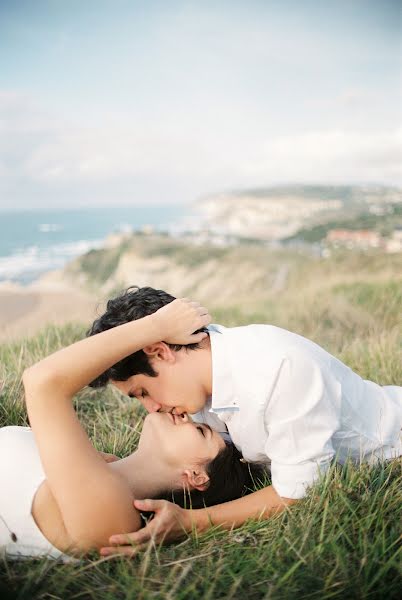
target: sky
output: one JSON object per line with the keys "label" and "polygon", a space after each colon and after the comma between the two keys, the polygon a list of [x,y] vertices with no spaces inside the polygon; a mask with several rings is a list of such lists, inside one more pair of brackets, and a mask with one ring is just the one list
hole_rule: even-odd
{"label": "sky", "polygon": [[179,1],[89,0],[0,0],[0,209],[57,208],[119,204],[191,203],[201,197],[226,190],[294,183],[402,185],[402,0],[220,0]]}

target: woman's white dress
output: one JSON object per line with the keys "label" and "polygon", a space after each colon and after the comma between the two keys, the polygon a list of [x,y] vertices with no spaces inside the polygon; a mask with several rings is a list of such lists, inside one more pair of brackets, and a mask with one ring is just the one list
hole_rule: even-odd
{"label": "woman's white dress", "polygon": [[64,562],[75,560],[54,547],[45,537],[36,524],[31,512],[33,500],[36,492],[46,477],[43,470],[39,454],[33,433],[29,427],[8,426],[0,429],[0,553],[14,558],[31,557],[46,557],[60,560]]}

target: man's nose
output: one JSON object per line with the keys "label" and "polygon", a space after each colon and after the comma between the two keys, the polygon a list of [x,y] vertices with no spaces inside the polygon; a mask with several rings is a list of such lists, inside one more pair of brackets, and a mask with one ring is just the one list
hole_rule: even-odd
{"label": "man's nose", "polygon": [[141,399],[141,401],[144,407],[147,411],[148,413],[152,413],[157,412],[161,409],[162,405],[156,401],[148,398],[144,398],[146,399]]}

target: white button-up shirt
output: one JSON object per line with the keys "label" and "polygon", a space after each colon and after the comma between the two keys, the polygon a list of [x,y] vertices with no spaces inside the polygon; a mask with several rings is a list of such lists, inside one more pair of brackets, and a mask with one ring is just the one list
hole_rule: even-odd
{"label": "white button-up shirt", "polygon": [[208,423],[217,431],[228,433],[247,461],[271,462],[272,485],[280,496],[291,498],[301,498],[320,473],[326,470],[334,458],[342,464],[348,457],[356,461],[394,458],[402,455],[402,387],[380,385],[363,379],[340,361],[313,342],[301,336],[271,325],[252,325],[233,328],[213,325],[209,327],[212,359],[212,398],[195,418]]}

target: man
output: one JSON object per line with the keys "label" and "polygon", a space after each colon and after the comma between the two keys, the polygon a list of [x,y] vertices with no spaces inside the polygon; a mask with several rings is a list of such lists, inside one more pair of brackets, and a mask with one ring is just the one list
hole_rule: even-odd
{"label": "man", "polygon": [[[250,325],[245,327],[227,328],[218,325],[207,328],[209,336],[200,343],[186,346],[174,346],[161,342],[149,346],[116,364],[92,383],[92,387],[100,387],[110,381],[123,393],[138,398],[149,412],[161,410],[192,414],[224,435],[229,434],[247,461],[271,462],[272,485],[237,500],[205,509],[185,510],[168,502],[154,500],[134,501],[139,510],[155,512],[155,517],[143,530],[126,536],[112,536],[111,543],[124,546],[105,548],[102,553],[107,554],[118,551],[127,555],[135,552],[134,544],[140,545],[153,537],[157,539],[173,539],[194,528],[202,531],[215,524],[228,528],[239,526],[249,518],[267,517],[302,498],[308,489],[335,459],[342,463],[349,457],[356,462],[395,458],[402,455],[402,387],[384,386],[363,380],[349,368],[312,341],[290,332],[270,325]],[[123,295],[108,301],[106,313],[95,321],[89,333],[91,335],[152,313],[175,298],[165,292],[151,288],[129,288]]]}

